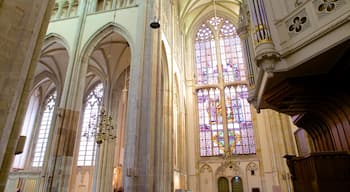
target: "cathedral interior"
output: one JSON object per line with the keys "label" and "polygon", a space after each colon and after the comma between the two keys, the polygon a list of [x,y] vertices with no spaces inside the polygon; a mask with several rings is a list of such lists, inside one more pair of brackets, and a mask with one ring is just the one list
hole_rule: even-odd
{"label": "cathedral interior", "polygon": [[350,188],[350,85],[350,20],[350,0],[34,0],[30,1],[12,0],[0,0],[0,192],[233,192],[347,192]]}

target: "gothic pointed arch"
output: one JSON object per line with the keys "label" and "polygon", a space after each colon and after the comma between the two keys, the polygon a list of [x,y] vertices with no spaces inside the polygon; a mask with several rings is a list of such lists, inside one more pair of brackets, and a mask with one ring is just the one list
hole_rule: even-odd
{"label": "gothic pointed arch", "polygon": [[60,34],[52,33],[47,35],[43,42],[34,73],[33,81],[33,85],[30,90],[30,97],[28,105],[25,106],[27,113],[26,111],[25,119],[22,125],[22,129],[21,134],[27,137],[24,146],[27,150],[27,152],[21,156],[17,156],[15,161],[19,161],[22,163],[13,166],[18,166],[22,169],[26,170],[31,167],[40,170],[44,165],[44,161],[46,161],[50,152],[50,143],[48,142],[54,126],[56,117],[54,112],[59,102],[65,79],[65,76],[69,58],[69,49],[66,41]]}
{"label": "gothic pointed arch", "polygon": [[[57,33],[50,33],[45,36],[42,48],[42,50],[44,50],[48,47],[53,43],[58,43],[62,45],[68,52],[68,54],[70,53],[71,50],[68,42],[63,36]],[[67,55],[69,56],[70,56],[70,55]]]}
{"label": "gothic pointed arch", "polygon": [[87,77],[88,82],[93,82],[97,80],[96,77],[99,77],[106,85],[106,91],[108,92],[116,86],[117,82],[123,72],[130,67],[132,56],[131,58],[132,48],[132,40],[129,34],[126,29],[122,26],[118,24],[112,23],[108,23],[95,32],[87,41],[84,46],[82,50],[82,62],[88,62],[88,66]]}
{"label": "gothic pointed arch", "polygon": [[206,19],[215,15],[228,18],[231,18],[234,23],[238,22],[239,11],[240,1],[222,0],[224,1],[215,1],[215,5],[213,1],[199,1],[187,2],[185,6],[180,13],[180,25],[183,26],[184,30],[186,34],[192,34],[194,29],[196,29],[196,26],[200,25],[201,20]]}
{"label": "gothic pointed arch", "polygon": [[[90,182],[99,182],[112,183],[112,179],[116,182],[114,187],[120,187],[121,183],[118,179],[115,180],[114,170],[122,170],[123,162],[122,160],[123,156],[125,125],[127,102],[127,97],[130,71],[132,46],[132,41],[128,32],[120,24],[108,23],[95,32],[83,45],[80,60],[79,62],[87,68],[85,76],[86,77],[84,95],[84,120],[80,135],[80,141],[77,161],[78,163],[74,169],[75,172],[80,173],[83,169],[88,173]],[[94,130],[90,130],[89,127],[84,128],[84,122],[95,122],[93,116],[102,113],[100,110],[104,109],[106,115],[111,118],[111,124],[115,129],[111,130],[111,135],[115,136],[108,140],[108,142],[102,142],[97,145],[93,140],[85,139],[88,132],[93,134]],[[101,101],[98,107],[90,105],[89,110],[88,107],[91,99],[91,95],[101,83],[103,86],[103,93],[100,94]],[[104,174],[108,179],[100,182],[100,178],[93,178],[94,174]],[[107,170],[102,170],[97,167],[105,164],[111,167]],[[76,179],[77,185],[86,185],[77,179]],[[84,149],[94,149],[94,153],[88,153],[89,151]],[[90,161],[84,161],[85,155]],[[95,111],[94,114],[87,112],[89,111]],[[122,173],[119,171],[119,177]],[[103,151],[96,153],[99,150]],[[94,166],[95,161],[97,166]]]}
{"label": "gothic pointed arch", "polygon": [[242,176],[243,174],[241,167],[240,167],[238,162],[226,162],[224,163],[216,169],[215,174],[215,175],[217,178],[225,176]]}
{"label": "gothic pointed arch", "polygon": [[86,59],[90,56],[97,45],[102,40],[112,33],[114,32],[121,35],[126,41],[131,50],[131,52],[133,52],[135,45],[130,33],[126,28],[119,24],[110,22],[103,26],[94,33],[87,41],[82,49],[82,58],[80,59]]}
{"label": "gothic pointed arch", "polygon": [[35,71],[34,78],[34,86],[38,86],[38,83],[42,82],[45,79],[50,79],[56,86],[58,98],[60,96],[63,88],[66,75],[69,58],[69,47],[66,40],[58,34],[54,33],[49,33],[46,37],[43,44],[39,57],[37,66]]}
{"label": "gothic pointed arch", "polygon": [[215,191],[214,188],[215,184],[214,184],[215,182],[213,169],[209,164],[205,163],[199,168],[199,175],[200,191]]}
{"label": "gothic pointed arch", "polygon": [[212,167],[208,164],[207,163],[203,164],[200,168],[200,172],[202,173],[204,172],[208,172],[212,173],[213,171]]}

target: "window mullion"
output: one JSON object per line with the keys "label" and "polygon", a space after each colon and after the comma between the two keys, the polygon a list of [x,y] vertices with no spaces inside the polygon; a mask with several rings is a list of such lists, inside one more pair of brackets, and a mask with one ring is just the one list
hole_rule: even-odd
{"label": "window mullion", "polygon": [[226,107],[224,88],[225,85],[223,76],[223,72],[221,56],[221,51],[219,34],[217,30],[216,30],[214,35],[215,39],[215,44],[217,63],[219,75],[218,76],[219,80],[220,100],[220,104],[222,107],[222,114],[223,122],[222,122],[224,130],[224,151],[225,155],[230,152],[229,148],[228,131]]}
{"label": "window mullion", "polygon": [[197,101],[199,109],[202,113],[199,113],[200,144],[201,156],[213,156],[220,155],[224,152],[226,157],[232,154],[250,154],[255,152],[254,140],[252,140],[253,134],[251,116],[248,102],[246,101],[248,94],[246,87],[247,79],[241,53],[241,47],[234,26],[229,20],[217,17],[213,17],[206,22],[202,24],[196,35],[195,50],[196,73],[197,83],[196,87],[197,93]]}

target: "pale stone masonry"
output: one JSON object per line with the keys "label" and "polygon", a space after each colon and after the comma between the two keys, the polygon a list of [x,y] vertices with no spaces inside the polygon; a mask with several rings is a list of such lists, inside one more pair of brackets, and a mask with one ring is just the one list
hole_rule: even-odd
{"label": "pale stone masonry", "polygon": [[13,156],[19,136],[19,132],[26,108],[25,103],[27,102],[34,71],[37,63],[37,58],[40,52],[42,42],[46,31],[50,16],[50,10],[53,5],[54,0],[37,0],[31,1],[1,0],[0,3],[0,77],[0,87],[1,91],[0,96],[0,161],[1,168],[0,177],[0,191],[4,190],[7,180],[7,176],[12,164]]}
{"label": "pale stone masonry", "polygon": [[[307,139],[308,135],[295,126],[295,122],[309,123],[282,113],[296,115],[303,106],[296,99],[305,97],[291,97],[287,95],[302,90],[303,83],[297,90],[292,90],[293,83],[274,89],[290,77],[297,78],[315,71],[323,73],[327,65],[318,68],[319,62],[305,62],[349,40],[349,30],[350,0],[339,0],[327,10],[325,1],[319,0],[298,1],[282,0],[166,0],[0,0],[0,191],[12,192],[18,190],[40,192],[110,192],[115,191],[142,192],[217,192],[227,188],[231,192],[238,188],[242,192],[293,192],[293,180],[283,155],[298,156],[298,147],[315,150]],[[14,155],[20,135],[28,136],[24,154]],[[47,99],[53,92],[57,93],[53,106],[47,106]],[[52,108],[52,119],[44,119],[46,107]],[[304,135],[303,146],[297,146],[298,135]],[[151,22],[160,24],[159,28],[151,28]],[[34,159],[39,159],[42,165],[33,165]],[[41,151],[36,152],[36,145],[41,142]],[[94,92],[97,87],[102,87],[99,93]],[[102,117],[101,109],[108,115]],[[317,140],[322,145],[323,136]],[[340,45],[337,49],[345,52]],[[46,133],[40,134],[41,128]]]}

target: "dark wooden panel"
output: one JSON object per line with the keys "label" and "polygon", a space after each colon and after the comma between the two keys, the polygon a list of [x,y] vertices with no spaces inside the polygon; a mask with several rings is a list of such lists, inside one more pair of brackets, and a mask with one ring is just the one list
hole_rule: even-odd
{"label": "dark wooden panel", "polygon": [[350,191],[350,154],[346,152],[325,152],[321,153],[312,153],[304,157],[287,156],[287,163],[289,168],[292,175],[293,184],[295,192],[327,192],[331,191],[338,192],[346,192]]}

